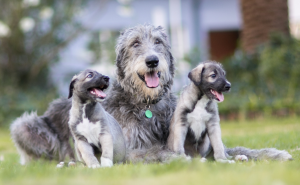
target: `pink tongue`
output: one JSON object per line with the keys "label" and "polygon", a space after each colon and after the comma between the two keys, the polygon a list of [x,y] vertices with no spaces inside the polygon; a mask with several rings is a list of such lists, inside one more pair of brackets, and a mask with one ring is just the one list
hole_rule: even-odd
{"label": "pink tongue", "polygon": [[102,97],[102,98],[106,97],[106,94],[102,91],[95,88],[93,88],[93,90],[96,94],[98,97]]}
{"label": "pink tongue", "polygon": [[222,102],[224,101],[224,95],[222,93],[218,93],[217,91],[212,90],[216,96],[219,101]]}
{"label": "pink tongue", "polygon": [[157,87],[159,84],[159,78],[157,74],[157,72],[153,72],[155,73],[146,73],[145,76],[145,80],[148,87]]}

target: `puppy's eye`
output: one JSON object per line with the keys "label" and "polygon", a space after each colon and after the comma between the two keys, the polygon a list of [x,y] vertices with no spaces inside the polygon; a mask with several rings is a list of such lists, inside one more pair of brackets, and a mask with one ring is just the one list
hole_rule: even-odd
{"label": "puppy's eye", "polygon": [[162,42],[158,39],[156,39],[155,42],[155,44],[160,44]]}
{"label": "puppy's eye", "polygon": [[214,78],[216,77],[216,74],[212,74],[211,77]]}
{"label": "puppy's eye", "polygon": [[91,74],[90,72],[87,76],[87,78],[92,78],[93,76],[92,72]]}
{"label": "puppy's eye", "polygon": [[133,47],[138,47],[140,44],[137,40],[133,45]]}

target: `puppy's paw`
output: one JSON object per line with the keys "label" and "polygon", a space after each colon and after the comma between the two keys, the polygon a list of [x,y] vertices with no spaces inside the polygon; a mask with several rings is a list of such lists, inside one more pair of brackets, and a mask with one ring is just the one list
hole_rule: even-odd
{"label": "puppy's paw", "polygon": [[75,167],[76,165],[77,164],[73,161],[71,161],[68,163],[68,167]]}
{"label": "puppy's paw", "polygon": [[218,159],[215,161],[222,163],[235,163],[235,161],[233,160],[222,159]]}
{"label": "puppy's paw", "polygon": [[235,161],[247,162],[248,160],[247,156],[243,155],[236,155],[235,157]]}
{"label": "puppy's paw", "polygon": [[193,159],[188,155],[185,155],[184,158],[184,159],[189,162]]}
{"label": "puppy's paw", "polygon": [[55,166],[58,168],[63,168],[64,166],[64,162],[61,162]]}
{"label": "puppy's paw", "polygon": [[181,154],[176,157],[179,159],[180,161],[180,159],[184,161],[190,162],[192,159],[189,155],[183,154]]}
{"label": "puppy's paw", "polygon": [[87,168],[93,168],[93,169],[102,167],[99,165],[101,164],[92,164],[87,166],[89,167]]}
{"label": "puppy's paw", "polygon": [[200,162],[204,163],[207,162],[207,159],[203,157],[200,159]]}
{"label": "puppy's paw", "polygon": [[101,157],[100,161],[101,159],[101,167],[112,167],[113,165],[113,163],[111,159],[103,157]]}

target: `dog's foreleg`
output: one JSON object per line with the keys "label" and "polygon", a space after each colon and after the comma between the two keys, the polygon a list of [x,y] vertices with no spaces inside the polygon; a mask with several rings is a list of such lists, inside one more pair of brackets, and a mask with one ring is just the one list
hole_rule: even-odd
{"label": "dog's foreleg", "polygon": [[224,146],[221,137],[221,129],[219,123],[209,123],[207,127],[208,131],[208,135],[211,142],[212,147],[214,152],[214,157],[217,162],[228,163],[234,163],[234,161],[230,160],[229,161],[226,157]]}
{"label": "dog's foreleg", "polygon": [[209,137],[208,138],[208,134],[205,134],[205,135],[202,141],[198,146],[198,150],[200,155],[201,155],[202,158],[205,158],[211,153],[212,149]]}
{"label": "dog's foreleg", "polygon": [[69,142],[67,142],[66,145],[66,156],[67,154],[70,160],[71,161],[75,162],[75,158],[73,150]]}
{"label": "dog's foreleg", "polygon": [[20,147],[19,146],[17,143],[15,145],[17,149],[18,153],[19,151],[20,157],[20,164],[23,165],[27,164],[28,162],[32,160],[32,157],[31,157]]}
{"label": "dog's foreleg", "polygon": [[113,141],[112,137],[109,133],[105,133],[100,135],[100,142],[102,150],[102,154],[100,159],[101,161],[101,167],[109,167],[113,166]]}
{"label": "dog's foreleg", "polygon": [[100,165],[96,157],[94,156],[94,152],[92,147],[86,142],[81,140],[79,140],[76,142],[78,151],[79,152],[78,155],[80,155],[82,159],[86,164],[89,168],[99,168],[100,166]]}
{"label": "dog's foreleg", "polygon": [[173,129],[171,131],[169,138],[168,144],[170,149],[177,153],[178,154],[184,154],[185,152],[184,148],[184,144],[187,132],[187,126],[181,122],[177,122]]}
{"label": "dog's foreleg", "polygon": [[64,161],[67,151],[67,146],[66,142],[62,142],[60,148],[59,152],[60,150],[59,155],[59,161]]}
{"label": "dog's foreleg", "polygon": [[69,142],[63,142],[62,146],[60,150],[60,161],[64,161],[66,156],[68,156],[70,161],[69,161],[68,165],[69,167],[72,166],[72,167],[76,165],[75,160],[75,158],[73,150]]}

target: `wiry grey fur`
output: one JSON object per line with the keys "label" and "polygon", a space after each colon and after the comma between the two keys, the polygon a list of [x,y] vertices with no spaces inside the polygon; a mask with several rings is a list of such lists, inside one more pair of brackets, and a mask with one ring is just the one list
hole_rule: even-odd
{"label": "wiry grey fur", "polygon": [[[126,141],[127,148],[131,150],[138,149],[134,152],[131,152],[132,156],[129,156],[130,161],[135,161],[133,156],[151,156],[150,158],[162,161],[162,156],[167,155],[168,151],[152,149],[148,154],[147,151],[154,146],[159,147],[165,145],[168,135],[168,129],[171,118],[176,105],[176,101],[175,97],[170,91],[173,82],[174,70],[174,61],[170,51],[170,47],[165,30],[161,27],[155,27],[151,25],[141,25],[125,30],[119,37],[116,48],[117,59],[116,63],[117,69],[117,79],[114,83],[107,99],[104,103],[105,109],[118,121],[122,128]],[[148,88],[145,82],[139,77],[150,71],[160,71],[159,86],[155,88]],[[155,57],[159,59],[158,67],[153,68],[148,68],[146,62],[148,57]],[[150,118],[145,117],[145,112],[148,108],[152,111],[154,117]],[[140,159],[135,160],[140,161]]]}
{"label": "wiry grey fur", "polygon": [[117,121],[109,114],[104,110],[100,102],[104,101],[106,94],[103,92],[108,88],[109,82],[109,77],[103,75],[95,71],[88,69],[73,77],[69,91],[69,98],[72,98],[72,106],[70,112],[69,126],[75,142],[75,148],[78,159],[83,162],[89,167],[94,168],[100,167],[100,164],[96,157],[97,153],[101,154],[100,160],[101,162],[101,167],[111,167],[115,163],[119,163],[124,162],[126,153],[125,140],[121,129]]}
{"label": "wiry grey fur", "polygon": [[20,163],[25,164],[32,160],[37,159],[41,157],[45,157],[46,159],[53,160],[51,159],[62,161],[64,160],[66,155],[68,155],[71,161],[75,161],[73,150],[69,144],[70,132],[68,128],[68,111],[70,110],[71,104],[66,103],[67,99],[59,99],[52,102],[49,107],[47,111],[41,116],[37,116],[36,112],[32,112],[31,114],[25,113],[20,117],[15,120],[11,125],[10,129],[12,138],[19,153],[21,158]]}
{"label": "wiry grey fur", "polygon": [[233,156],[240,155],[244,155],[253,160],[273,160],[284,161],[293,160],[292,156],[286,151],[284,150],[279,150],[275,148],[254,149],[250,149],[243,147],[236,147],[234,148],[226,148],[226,150],[227,154]]}

